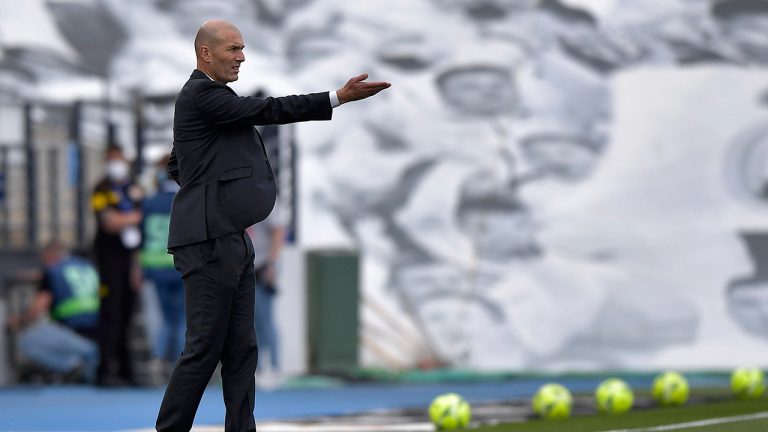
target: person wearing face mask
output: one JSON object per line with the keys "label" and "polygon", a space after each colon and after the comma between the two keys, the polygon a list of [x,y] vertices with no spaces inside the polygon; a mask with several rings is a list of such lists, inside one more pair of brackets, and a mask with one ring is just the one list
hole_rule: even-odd
{"label": "person wearing face mask", "polygon": [[173,256],[167,253],[167,245],[171,211],[173,199],[180,187],[175,181],[168,176],[166,169],[170,155],[161,158],[156,165],[157,171],[156,178],[157,192],[144,200],[142,204],[143,221],[141,226],[143,239],[140,256],[140,261],[144,276],[152,281],[159,301],[162,318],[159,334],[152,347],[153,360],[162,375],[163,379],[167,379],[174,363],[184,348],[186,326],[185,323],[183,282],[180,273],[174,269]]}
{"label": "person wearing face mask", "polygon": [[104,386],[134,385],[128,341],[128,331],[132,316],[136,291],[139,287],[136,252],[141,242],[141,232],[139,228],[142,218],[140,204],[144,193],[133,181],[130,174],[130,166],[120,146],[110,144],[105,153],[106,176],[95,187],[91,201],[97,222],[97,230],[94,243],[94,253],[101,282],[100,290],[99,341],[101,360],[97,373],[97,384]]}

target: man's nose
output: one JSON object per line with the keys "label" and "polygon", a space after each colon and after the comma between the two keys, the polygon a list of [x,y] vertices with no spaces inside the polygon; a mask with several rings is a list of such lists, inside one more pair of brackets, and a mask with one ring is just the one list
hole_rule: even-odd
{"label": "man's nose", "polygon": [[241,51],[236,58],[236,61],[240,62],[244,62],[245,61],[245,57],[243,52]]}

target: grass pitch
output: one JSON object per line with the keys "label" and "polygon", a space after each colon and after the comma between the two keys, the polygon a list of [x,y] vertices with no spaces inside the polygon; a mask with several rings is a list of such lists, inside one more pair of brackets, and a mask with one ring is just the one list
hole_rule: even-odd
{"label": "grass pitch", "polygon": [[671,430],[678,431],[719,432],[739,432],[768,431],[768,398],[740,401],[731,400],[679,407],[639,409],[620,415],[600,415],[578,416],[559,421],[538,419],[522,423],[513,423],[474,429],[475,432],[579,432],[630,431],[635,432],[646,431],[650,432]]}

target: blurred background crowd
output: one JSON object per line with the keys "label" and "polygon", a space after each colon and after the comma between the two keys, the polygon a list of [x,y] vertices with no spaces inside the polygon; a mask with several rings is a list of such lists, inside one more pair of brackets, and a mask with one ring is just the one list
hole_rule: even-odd
{"label": "blurred background crowd", "polygon": [[279,213],[249,231],[262,250],[257,325],[266,370],[297,374],[313,371],[343,372],[358,368],[401,370],[438,367],[514,371],[732,367],[743,357],[767,362],[768,252],[768,1],[762,0],[227,0],[0,0],[0,277],[2,316],[11,330],[0,341],[0,384],[33,377],[40,367],[64,378],[110,385],[162,382],[178,353],[183,333],[183,292],[164,248],[169,207],[176,186],[164,176],[164,159],[171,147],[174,96],[194,68],[193,35],[204,20],[218,16],[236,23],[246,41],[246,62],[232,87],[242,95],[274,95],[335,90],[352,74],[365,72],[394,86],[378,100],[337,109],[334,122],[262,129],[280,185]]}

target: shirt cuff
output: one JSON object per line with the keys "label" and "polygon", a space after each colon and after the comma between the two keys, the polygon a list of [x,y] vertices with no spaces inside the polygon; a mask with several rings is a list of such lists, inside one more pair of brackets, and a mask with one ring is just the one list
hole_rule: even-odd
{"label": "shirt cuff", "polygon": [[340,104],[336,91],[331,91],[330,90],[329,95],[331,106],[333,108],[337,108]]}

